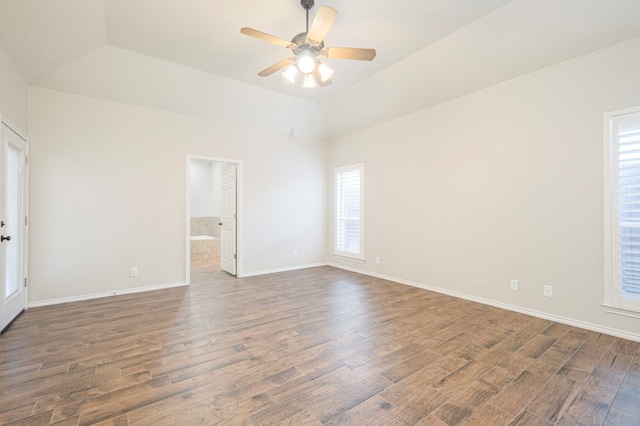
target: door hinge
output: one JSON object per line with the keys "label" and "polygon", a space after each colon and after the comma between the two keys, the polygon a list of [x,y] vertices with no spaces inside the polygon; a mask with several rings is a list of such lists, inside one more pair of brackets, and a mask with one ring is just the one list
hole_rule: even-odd
{"label": "door hinge", "polygon": [[28,217],[26,216],[25,215],[24,226],[28,226]]}
{"label": "door hinge", "polygon": [[25,165],[28,165],[28,156],[25,156]]}
{"label": "door hinge", "polygon": [[237,254],[234,254],[234,260],[237,260]]}
{"label": "door hinge", "polygon": [[25,276],[24,281],[24,285],[26,288],[28,284],[27,283],[27,279]]}

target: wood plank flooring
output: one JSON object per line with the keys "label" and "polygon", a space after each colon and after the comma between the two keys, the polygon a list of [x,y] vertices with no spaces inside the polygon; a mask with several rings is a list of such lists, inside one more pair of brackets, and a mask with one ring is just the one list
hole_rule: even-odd
{"label": "wood plank flooring", "polygon": [[0,424],[43,425],[205,425],[226,424],[269,425],[577,425],[640,425],[640,344],[329,267],[238,279],[200,263],[194,264],[192,286],[32,309],[20,316],[0,338]]}

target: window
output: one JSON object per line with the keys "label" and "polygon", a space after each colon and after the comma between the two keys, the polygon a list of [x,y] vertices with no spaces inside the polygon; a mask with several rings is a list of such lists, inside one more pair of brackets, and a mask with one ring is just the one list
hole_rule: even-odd
{"label": "window", "polygon": [[364,260],[363,225],[364,165],[359,164],[335,169],[335,238],[334,255]]}
{"label": "window", "polygon": [[633,109],[605,114],[605,224],[605,306],[626,311],[634,311],[640,313],[640,107]]}

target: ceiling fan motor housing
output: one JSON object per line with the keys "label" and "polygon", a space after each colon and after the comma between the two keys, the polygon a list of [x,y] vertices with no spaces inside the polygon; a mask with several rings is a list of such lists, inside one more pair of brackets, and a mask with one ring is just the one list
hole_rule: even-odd
{"label": "ceiling fan motor housing", "polygon": [[292,40],[293,45],[291,48],[294,54],[297,55],[304,51],[308,51],[312,56],[319,56],[320,52],[324,47],[324,42],[318,43],[314,41],[306,38],[308,33],[304,32],[296,35]]}

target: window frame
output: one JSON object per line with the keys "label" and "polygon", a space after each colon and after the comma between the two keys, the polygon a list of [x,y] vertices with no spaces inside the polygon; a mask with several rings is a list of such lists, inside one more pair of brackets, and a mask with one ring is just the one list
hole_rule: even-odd
{"label": "window frame", "polygon": [[[364,226],[365,216],[364,212],[365,208],[365,167],[363,163],[353,164],[334,168],[334,175],[333,188],[334,192],[333,215],[333,255],[337,257],[365,262],[365,245]],[[356,170],[360,171],[360,206],[359,229],[359,235],[360,239],[359,244],[360,249],[358,253],[338,250],[338,196],[338,174],[349,172]]]}
{"label": "window frame", "polygon": [[630,114],[640,114],[640,106],[606,113],[603,117],[604,143],[604,280],[604,297],[603,306],[606,312],[640,318],[640,298],[630,298],[622,296],[620,286],[620,272],[619,223],[617,219],[619,214],[618,177],[618,155],[619,151],[617,134],[613,128],[613,122],[615,118]]}

